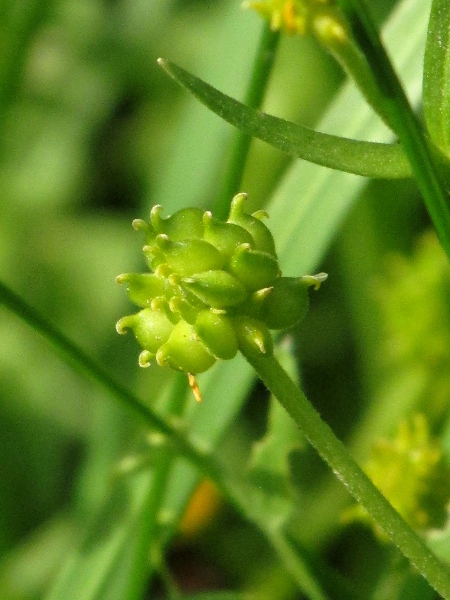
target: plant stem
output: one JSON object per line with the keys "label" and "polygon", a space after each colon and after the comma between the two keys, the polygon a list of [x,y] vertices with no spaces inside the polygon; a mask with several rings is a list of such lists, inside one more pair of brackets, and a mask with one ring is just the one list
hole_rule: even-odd
{"label": "plant stem", "polygon": [[392,115],[386,109],[383,95],[379,88],[365,57],[353,39],[351,38],[343,41],[333,39],[324,41],[319,38],[319,42],[323,43],[335,59],[341,66],[350,78],[354,80],[360,91],[368,103],[391,130],[393,127],[390,121]]}
{"label": "plant stem", "polygon": [[425,136],[420,124],[413,111],[381,41],[375,26],[363,0],[337,0],[350,26],[355,39],[365,56],[384,100],[386,113],[390,115],[389,122],[398,136],[408,158],[426,206],[446,253],[450,258],[450,211],[448,194],[439,162],[445,163],[442,157],[437,157],[437,151]]}
{"label": "plant stem", "polygon": [[[280,37],[280,33],[271,30],[269,24],[266,24],[263,30],[244,103],[249,107],[257,109],[261,106],[268,84]],[[240,187],[252,138],[249,134],[239,131],[236,134],[236,138],[222,191],[214,206],[214,214],[220,219],[226,218],[228,212],[231,198],[240,191]]]}
{"label": "plant stem", "polygon": [[80,348],[21,298],[0,281],[0,303],[6,306],[29,325],[44,336],[77,370],[98,382],[105,389],[121,402],[123,406],[130,410],[144,421],[150,427],[167,436],[179,452],[194,463],[201,471],[205,472],[220,485],[221,477],[221,470],[215,462],[209,460],[209,456],[200,452],[186,439],[182,433],[167,420],[163,418],[135,396],[130,391],[115,380],[105,369],[92,359]]}
{"label": "plant stem", "polygon": [[302,393],[292,381],[274,357],[263,357],[245,356],[271,393],[278,399],[294,420],[313,446],[347,488],[357,501],[361,503],[382,528],[392,541],[428,581],[432,587],[446,599],[450,600],[450,571],[428,548],[419,536],[411,529],[368,478],[354,460],[344,444],[339,440]]}
{"label": "plant stem", "polygon": [[[214,455],[200,451],[172,425],[153,411],[115,380],[100,366],[88,356],[75,344],[55,327],[47,321],[21,298],[0,281],[0,301],[14,313],[46,338],[77,370],[93,379],[120,401],[125,407],[133,412],[147,425],[166,435],[173,447],[173,452],[164,452],[157,466],[156,480],[150,491],[147,502],[150,512],[157,514],[166,485],[173,455],[175,450],[198,468],[201,473],[211,479],[226,498],[240,511],[264,531],[269,542],[283,561],[285,560],[284,551],[280,550],[279,541],[274,543],[271,532],[267,532],[264,524],[257,523],[252,515],[248,514],[246,504],[242,499],[242,491],[241,482],[231,473],[226,473]],[[304,589],[305,583],[304,573],[307,568],[299,557],[292,554],[288,568],[294,577],[300,589]],[[186,386],[177,379],[172,390],[169,405],[176,412],[180,412],[183,399],[182,388]],[[150,520],[147,524],[148,530],[152,529],[154,523]],[[139,580],[138,574],[134,576]],[[134,584],[139,586],[139,581]]]}

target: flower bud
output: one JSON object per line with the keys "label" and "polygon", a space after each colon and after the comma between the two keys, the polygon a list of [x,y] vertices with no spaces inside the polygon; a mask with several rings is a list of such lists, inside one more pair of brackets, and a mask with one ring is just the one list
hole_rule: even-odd
{"label": "flower bud", "polygon": [[195,331],[197,336],[211,353],[218,358],[226,360],[234,357],[238,350],[238,344],[236,335],[233,324],[229,318],[223,314],[217,313],[211,310],[206,310],[199,313],[195,325]]}
{"label": "flower bud", "polygon": [[182,279],[182,285],[188,289],[193,294],[210,307],[220,309],[241,304],[247,296],[247,292],[243,284],[230,274],[225,271],[219,270],[210,270],[202,273],[198,273],[188,278]]}
{"label": "flower bud", "polygon": [[156,354],[156,361],[161,366],[168,366],[174,369],[193,374],[204,372],[210,368],[216,360],[214,356],[208,351],[203,343],[198,339],[193,326],[181,319],[178,324],[174,327],[168,339],[159,349]]}
{"label": "flower bud", "polygon": [[315,32],[314,24],[317,19],[323,16],[334,19],[338,25],[342,20],[341,12],[334,5],[334,0],[245,0],[243,5],[259,12],[264,18],[268,19],[272,30],[281,30],[291,35],[297,34],[304,35],[311,31]]}
{"label": "flower bud", "polygon": [[197,208],[183,209],[166,218],[162,218],[160,205],[151,209],[150,224],[138,219],[132,222],[135,229],[145,232],[146,240],[143,250],[152,273],[119,275],[117,282],[127,284],[129,298],[144,309],[136,314],[123,317],[117,324],[117,331],[122,334],[127,327],[132,329],[142,349],[139,359],[139,366],[146,367],[154,360],[161,366],[167,366],[190,374],[190,384],[196,397],[200,397],[194,375],[207,370],[219,359],[227,360],[233,358],[239,349],[247,356],[270,356],[273,351],[273,343],[269,328],[281,329],[293,326],[301,319],[307,308],[307,287],[311,285],[318,287],[325,276],[321,274],[294,279],[281,277],[273,239],[269,229],[260,221],[265,214],[262,210],[250,215],[244,211],[245,194],[238,194],[233,199],[228,220],[224,222]]}

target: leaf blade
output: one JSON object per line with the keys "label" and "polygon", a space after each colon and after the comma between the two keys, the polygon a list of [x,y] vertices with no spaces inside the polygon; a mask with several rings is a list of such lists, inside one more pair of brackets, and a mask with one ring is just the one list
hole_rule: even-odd
{"label": "leaf blade", "polygon": [[312,130],[308,128],[253,109],[228,96],[171,62],[160,58],[157,62],[170,76],[220,117],[243,131],[268,143],[282,151],[313,163],[334,169],[373,178],[404,178],[410,176],[409,164],[399,144],[385,144],[361,141],[332,135]]}

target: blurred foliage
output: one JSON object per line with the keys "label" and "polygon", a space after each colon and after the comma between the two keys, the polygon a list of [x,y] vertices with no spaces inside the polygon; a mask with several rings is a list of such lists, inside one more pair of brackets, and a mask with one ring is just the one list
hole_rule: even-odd
{"label": "blurred foliage", "polygon": [[[156,57],[165,55],[232,96],[243,97],[263,24],[234,0],[4,0],[0,9],[0,278],[145,400],[163,407],[173,376],[161,369],[137,370],[135,341],[117,337],[113,325],[127,309],[126,299],[114,280],[119,272],[138,270],[139,245],[129,225],[133,217],[147,217],[149,207],[160,202],[168,213],[185,206],[210,207],[221,190],[234,131],[176,87],[156,66]],[[314,298],[307,322],[294,332],[294,346],[306,391],[332,428],[364,459],[376,435],[391,434],[411,408],[430,408],[436,429],[449,449],[450,432],[447,417],[448,359],[448,270],[434,240],[424,238],[422,259],[396,258],[389,268],[384,257],[393,252],[413,256],[416,238],[430,226],[413,182],[407,180],[366,184],[316,269],[330,272],[329,281]],[[119,554],[119,566],[126,570],[141,523],[130,520],[140,500],[133,485],[137,480],[145,497],[147,472],[117,476],[117,463],[146,446],[146,432],[96,386],[73,372],[38,335],[0,306],[0,599],[5,600],[38,600],[48,593],[60,568],[87,530],[103,533],[109,523],[91,525],[114,486],[123,486],[123,495],[109,507],[112,525],[119,514],[130,518],[129,537],[130,556]],[[303,598],[259,530],[204,486],[205,497],[191,510],[157,577],[146,582],[149,598],[164,597],[173,576],[182,591],[193,594],[205,590],[251,589],[257,598]],[[301,546],[312,572],[368,599],[390,564],[388,553],[360,525],[343,526],[338,517],[350,499],[300,437],[296,446],[288,430],[287,449],[296,508],[289,521],[291,535]],[[222,457],[237,472],[245,471],[248,459],[265,453],[271,439],[264,426],[269,411],[266,392],[256,384],[238,415],[240,387],[251,386],[247,374],[234,380],[232,369],[204,382],[204,405],[196,407],[190,398],[186,416],[200,441],[206,428],[214,440],[219,437]],[[344,75],[310,39],[283,38],[264,107],[267,112],[312,126],[328,107]],[[263,207],[290,166],[292,160],[261,142],[253,142],[243,185],[253,209]],[[197,479],[180,460],[168,481],[167,503],[183,507]],[[220,389],[227,401],[222,407],[233,427],[215,430],[216,416],[207,399]],[[123,571],[111,567],[112,588],[117,585],[117,597],[100,590],[98,598],[122,597],[119,584]],[[409,598],[406,585],[391,585],[389,599]],[[386,18],[391,2],[371,2],[379,20]],[[178,476],[193,484],[179,498],[173,490]],[[177,519],[160,539],[162,544],[173,538]],[[210,595],[202,598],[234,600],[242,595]],[[402,582],[414,576],[402,568]],[[215,510],[202,509],[202,502],[211,502]],[[443,542],[441,555],[450,556]],[[270,416],[280,426],[282,417]]]}

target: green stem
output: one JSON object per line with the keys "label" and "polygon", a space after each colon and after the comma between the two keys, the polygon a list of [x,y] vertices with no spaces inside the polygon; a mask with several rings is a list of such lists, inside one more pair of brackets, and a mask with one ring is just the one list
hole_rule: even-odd
{"label": "green stem", "polygon": [[[269,24],[266,24],[263,30],[244,103],[249,107],[257,109],[261,106],[267,87],[275,58],[279,40],[280,34],[271,30]],[[249,134],[239,131],[236,134],[236,140],[232,152],[229,166],[221,194],[215,203],[214,214],[220,219],[225,218],[228,213],[231,198],[240,191],[240,187],[252,138]]]}
{"label": "green stem", "polygon": [[[214,482],[225,498],[234,504],[239,511],[253,521],[255,517],[247,514],[246,504],[241,499],[241,486],[232,473],[225,473],[220,464],[212,454],[201,452],[173,426],[155,413],[131,393],[112,378],[107,372],[88,356],[74,343],[47,321],[21,298],[0,281],[0,301],[29,325],[44,336],[77,370],[92,378],[149,426],[168,436],[175,449]],[[158,480],[155,484],[156,488],[150,491],[147,505],[153,509],[149,512],[157,514],[161,501],[161,495],[166,487],[167,477],[171,460],[171,453],[164,453],[159,467]],[[303,574],[306,567],[298,556],[291,555],[288,567],[302,590],[305,584]],[[179,403],[183,397],[179,379],[172,391],[170,406],[178,413]],[[284,562],[285,556],[278,543],[274,544],[270,535],[266,532],[268,540]],[[262,531],[266,531],[264,524],[256,523]],[[150,520],[147,526],[150,530],[153,525]]]}
{"label": "green stem", "polygon": [[142,402],[127,389],[119,383],[102,367],[92,359],[80,348],[30,306],[21,298],[0,281],[0,303],[6,306],[29,325],[45,337],[77,370],[96,381],[105,389],[121,402],[124,407],[131,411],[150,427],[155,429],[169,438],[179,452],[194,463],[200,470],[206,473],[220,485],[222,477],[220,467],[206,455],[197,450],[184,436],[179,430]]}
{"label": "green stem", "polygon": [[446,252],[450,257],[450,209],[440,161],[445,164],[442,158],[437,156],[437,151],[426,138],[420,124],[413,111],[381,41],[375,26],[363,0],[337,0],[350,26],[356,41],[366,58],[383,98],[386,113],[390,115],[389,122],[398,136],[408,158],[428,211],[436,229],[441,242]]}
{"label": "green stem", "polygon": [[335,59],[341,66],[350,78],[354,80],[360,91],[368,103],[381,118],[390,129],[394,129],[395,124],[391,122],[391,114],[386,109],[383,96],[375,80],[371,69],[369,66],[365,57],[353,39],[351,37],[343,41],[339,39],[331,39],[324,41],[319,39],[326,47]]}
{"label": "green stem", "polygon": [[294,420],[313,446],[347,488],[357,501],[361,503],[382,528],[392,541],[428,581],[432,587],[446,599],[450,600],[450,571],[428,548],[419,536],[411,529],[368,478],[354,460],[348,450],[327,425],[299,389],[295,385],[274,357],[263,357],[245,356],[266,386],[277,398]]}

